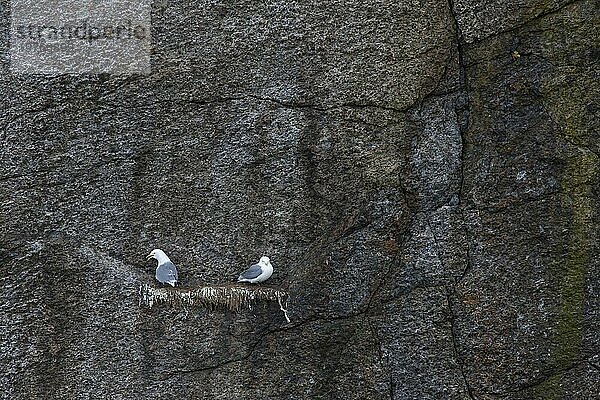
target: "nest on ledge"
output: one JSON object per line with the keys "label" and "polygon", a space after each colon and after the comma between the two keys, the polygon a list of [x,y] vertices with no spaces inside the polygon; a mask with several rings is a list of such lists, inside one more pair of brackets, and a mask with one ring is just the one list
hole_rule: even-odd
{"label": "nest on ledge", "polygon": [[287,304],[289,297],[288,291],[277,288],[261,286],[251,286],[235,284],[217,285],[203,286],[194,288],[164,287],[154,287],[147,284],[142,284],[139,290],[139,304],[146,306],[151,308],[154,304],[165,303],[172,306],[177,305],[203,306],[212,309],[219,307],[224,307],[232,311],[238,312],[244,308],[249,308],[258,301],[277,301],[288,323],[290,322],[287,312]]}

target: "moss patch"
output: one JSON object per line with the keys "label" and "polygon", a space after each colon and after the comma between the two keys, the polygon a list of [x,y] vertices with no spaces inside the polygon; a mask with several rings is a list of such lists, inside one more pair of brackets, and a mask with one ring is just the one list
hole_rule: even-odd
{"label": "moss patch", "polygon": [[[560,301],[550,345],[550,362],[557,372],[533,389],[534,398],[560,399],[565,397],[564,371],[573,365],[580,357],[584,324],[585,280],[591,257],[590,251],[592,238],[596,228],[593,219],[597,206],[592,190],[598,183],[599,169],[598,156],[590,146],[594,144],[594,135],[590,128],[587,107],[593,102],[597,92],[597,84],[591,74],[586,57],[574,57],[574,54],[585,55],[588,48],[594,48],[593,26],[586,19],[585,4],[582,8],[574,7],[573,13],[567,19],[561,13],[541,21],[545,39],[543,51],[545,58],[551,61],[554,70],[543,80],[542,91],[546,110],[560,128],[560,134],[566,143],[569,150],[564,170],[560,180],[562,189],[561,208],[558,223],[565,228],[565,239],[568,244],[567,254],[561,267],[555,273],[556,282],[560,285],[559,289]],[[574,30],[573,19],[578,21]]]}
{"label": "moss patch", "polygon": [[[562,224],[566,223],[566,240],[568,240],[568,252],[563,264],[556,272],[555,278],[559,285],[560,304],[550,345],[550,363],[559,371],[563,371],[571,366],[577,360],[581,349],[584,318],[585,286],[585,279],[590,259],[590,248],[591,236],[594,231],[594,225],[592,217],[596,206],[592,191],[592,183],[596,182],[598,177],[598,159],[593,153],[583,152],[568,160],[561,181],[563,192],[561,199],[561,207],[564,212],[561,217]],[[538,386],[535,391],[539,398],[548,399],[559,399],[564,397],[561,382],[563,374],[559,372],[548,379]]]}

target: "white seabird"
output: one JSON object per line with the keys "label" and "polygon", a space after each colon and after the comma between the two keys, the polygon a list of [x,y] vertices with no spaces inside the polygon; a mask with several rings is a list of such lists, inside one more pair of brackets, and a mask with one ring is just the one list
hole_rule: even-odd
{"label": "white seabird", "polygon": [[162,250],[158,249],[154,249],[147,257],[148,261],[153,258],[157,260],[158,264],[155,276],[158,281],[162,283],[166,283],[174,287],[178,279],[178,274],[175,265],[171,262],[169,258]]}
{"label": "white seabird", "polygon": [[265,281],[271,276],[273,272],[273,268],[268,257],[264,256],[260,258],[259,263],[253,265],[239,275],[238,282],[260,283]]}

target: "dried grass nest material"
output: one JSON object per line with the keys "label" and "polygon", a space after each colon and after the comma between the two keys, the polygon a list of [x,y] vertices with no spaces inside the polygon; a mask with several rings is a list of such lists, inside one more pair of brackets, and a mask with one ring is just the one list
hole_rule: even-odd
{"label": "dried grass nest material", "polygon": [[203,286],[195,288],[180,288],[154,287],[147,284],[142,284],[139,290],[139,304],[146,306],[151,308],[154,304],[165,303],[172,306],[177,305],[203,306],[210,309],[214,309],[220,307],[224,307],[232,311],[238,312],[244,308],[249,308],[258,301],[277,301],[287,321],[290,322],[287,312],[287,303],[289,296],[288,292],[278,288],[259,286],[242,286],[235,284],[212,286]]}

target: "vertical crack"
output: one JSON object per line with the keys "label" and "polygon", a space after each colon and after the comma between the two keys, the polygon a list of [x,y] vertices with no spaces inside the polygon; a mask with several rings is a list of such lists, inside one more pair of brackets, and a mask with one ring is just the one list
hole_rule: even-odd
{"label": "vertical crack", "polygon": [[451,290],[446,286],[446,297],[448,305],[449,314],[450,322],[450,330],[454,355],[461,375],[467,391],[467,393],[470,399],[475,400],[472,389],[468,381],[466,374],[464,370],[464,364],[462,359],[459,353],[459,348],[457,334],[455,322],[455,312],[453,306],[452,307]]}
{"label": "vertical crack", "polygon": [[462,94],[457,101],[456,108],[456,121],[461,139],[460,162],[460,175],[458,193],[458,209],[461,215],[462,222],[465,239],[466,254],[465,267],[458,281],[462,281],[472,268],[471,258],[470,239],[469,233],[464,212],[465,196],[465,171],[467,147],[468,147],[467,138],[469,123],[469,92],[465,61],[465,44],[463,35],[458,20],[454,0],[448,0],[449,9],[452,17],[458,56],[460,91]]}
{"label": "vertical crack", "polygon": [[455,7],[454,0],[448,0],[449,10],[452,18],[454,33],[456,36],[456,43],[458,56],[459,72],[459,81],[461,85],[466,89],[466,70],[464,60],[464,38],[461,30],[459,24]]}
{"label": "vertical crack", "polygon": [[464,51],[463,36],[458,21],[455,9],[454,0],[448,0],[449,8],[453,21],[453,26],[456,42],[458,61],[459,75],[460,91],[466,97],[462,99],[461,104],[456,104],[456,113],[457,123],[461,140],[461,152],[460,157],[461,163],[460,172],[459,195],[459,206],[463,205],[465,177],[465,161],[467,142],[466,137],[469,117],[468,113],[469,109],[469,102],[466,69],[464,61]]}
{"label": "vertical crack", "polygon": [[378,349],[377,347],[379,361],[382,366],[387,366],[388,372],[388,392],[390,400],[394,400],[395,397],[394,392],[393,372],[393,368],[391,368],[390,361],[388,357],[384,357],[384,354],[382,346],[382,342],[378,332],[376,328],[371,321],[372,320],[367,319],[367,322],[371,331],[372,335],[375,339],[377,343]]}
{"label": "vertical crack", "polygon": [[459,279],[455,284],[462,282],[466,275],[472,270],[471,251],[470,240],[469,229],[468,229],[462,208],[460,210],[462,222],[463,230],[465,237],[465,253],[466,251],[465,258],[466,258],[465,262],[465,266],[463,271]]}
{"label": "vertical crack", "polygon": [[468,394],[469,398],[475,400],[472,389],[468,381],[465,371],[465,364],[460,355],[459,350],[458,333],[456,325],[456,314],[453,306],[452,295],[456,295],[456,286],[466,275],[471,269],[471,253],[469,236],[469,232],[465,222],[464,206],[465,202],[465,171],[467,147],[467,137],[469,125],[469,94],[467,76],[465,62],[465,44],[463,35],[460,28],[455,4],[453,0],[448,0],[449,11],[453,21],[453,28],[455,36],[458,60],[460,92],[455,108],[457,123],[461,141],[460,158],[460,175],[458,193],[458,209],[461,216],[465,239],[466,253],[465,268],[460,278],[450,287],[446,287],[446,297],[448,305],[450,324],[450,331],[454,355],[461,375]]}

